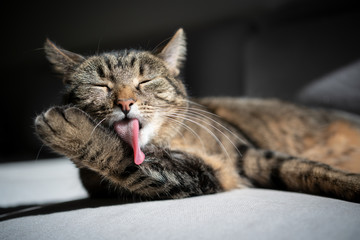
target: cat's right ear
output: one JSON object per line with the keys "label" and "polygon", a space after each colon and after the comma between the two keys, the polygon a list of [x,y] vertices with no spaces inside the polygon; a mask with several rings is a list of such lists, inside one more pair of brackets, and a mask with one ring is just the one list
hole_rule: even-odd
{"label": "cat's right ear", "polygon": [[54,65],[54,69],[58,72],[64,74],[66,74],[70,72],[76,68],[79,64],[85,60],[86,59],[82,56],[78,54],[62,49],[54,44],[53,42],[48,39],[46,39],[44,46],[45,51],[47,59]]}

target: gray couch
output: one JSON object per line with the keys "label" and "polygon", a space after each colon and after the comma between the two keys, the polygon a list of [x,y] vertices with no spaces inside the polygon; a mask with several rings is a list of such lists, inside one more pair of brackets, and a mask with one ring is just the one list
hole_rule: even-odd
{"label": "gray couch", "polygon": [[[49,4],[48,8],[36,13],[39,6],[35,5],[13,14],[24,17],[9,35],[16,39],[33,36],[20,44],[16,41],[6,49],[12,57],[3,66],[7,75],[4,88],[2,103],[14,103],[1,108],[4,115],[12,117],[1,118],[0,161],[34,159],[41,145],[35,140],[31,126],[34,115],[59,102],[58,92],[62,89],[61,82],[54,77],[42,54],[30,54],[43,43],[46,35],[70,50],[88,53],[99,41],[99,31],[104,34],[100,49],[113,49],[140,45],[145,47],[149,40],[155,45],[162,41],[181,25],[188,32],[189,54],[184,76],[192,96],[223,95],[243,95],[253,97],[276,97],[306,104],[340,109],[359,114],[360,78],[359,64],[360,52],[359,15],[352,3],[357,1],[300,1],[296,0],[236,1],[220,2],[219,1],[189,1],[182,8],[167,1],[162,1],[162,8],[167,17],[157,13],[159,6],[147,0],[146,11],[155,13],[150,17],[133,2],[117,2],[117,6],[108,4],[103,6],[108,8],[99,15],[99,4],[74,2],[71,7],[62,4],[55,8]],[[89,200],[80,184],[76,169],[67,158],[11,163],[1,163],[0,168],[0,239],[336,239],[360,239],[360,205],[333,199],[302,194],[259,189],[248,189],[207,196],[178,200],[135,203],[126,203],[113,200]],[[12,91],[14,82],[24,84],[17,94]],[[85,25],[72,24],[77,15]],[[52,156],[43,147],[40,157]],[[125,7],[131,15],[117,14]],[[114,16],[116,24],[109,24],[108,16]],[[82,11],[72,7],[80,4]],[[48,13],[57,17],[49,18]],[[20,107],[21,111],[12,112]]]}
{"label": "gray couch", "polygon": [[[3,164],[0,170],[0,205],[8,209],[17,206],[13,211],[2,213],[0,220],[0,239],[28,240],[69,239],[320,239],[359,239],[360,233],[360,205],[353,203],[327,198],[296,193],[256,189],[237,190],[224,193],[178,200],[171,200],[136,203],[122,203],[112,200],[94,200],[86,199],[86,194],[81,187],[75,167],[68,159],[51,159],[31,162]],[[20,210],[19,205],[28,205]]]}

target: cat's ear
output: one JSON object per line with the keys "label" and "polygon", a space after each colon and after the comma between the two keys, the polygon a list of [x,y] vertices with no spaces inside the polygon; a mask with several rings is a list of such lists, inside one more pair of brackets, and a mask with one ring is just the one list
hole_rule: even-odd
{"label": "cat's ear", "polygon": [[47,38],[44,45],[45,52],[48,60],[54,65],[54,69],[58,72],[64,74],[71,72],[77,66],[86,59],[84,57],[80,55],[63,49],[57,46],[51,41]]}
{"label": "cat's ear", "polygon": [[158,56],[164,60],[173,75],[176,76],[180,73],[180,69],[185,59],[186,51],[186,41],[185,34],[182,28],[180,28],[174,35],[171,39],[158,55]]}

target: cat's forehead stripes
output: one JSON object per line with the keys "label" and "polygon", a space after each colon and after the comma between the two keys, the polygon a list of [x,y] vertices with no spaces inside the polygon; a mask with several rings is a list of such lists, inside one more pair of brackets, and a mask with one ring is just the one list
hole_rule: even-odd
{"label": "cat's forehead stripes", "polygon": [[142,77],[146,79],[151,79],[163,75],[167,75],[167,71],[165,66],[162,61],[149,53],[134,50],[130,51],[128,50],[124,50],[119,52],[106,53],[100,56],[101,59],[98,63],[97,71],[98,75],[102,78],[107,77],[110,81],[115,82],[123,80],[127,78],[132,78],[137,76]]}
{"label": "cat's forehead stripes", "polygon": [[105,57],[105,62],[108,69],[111,71],[113,67],[112,66],[111,62],[110,57],[105,55],[104,59]]}

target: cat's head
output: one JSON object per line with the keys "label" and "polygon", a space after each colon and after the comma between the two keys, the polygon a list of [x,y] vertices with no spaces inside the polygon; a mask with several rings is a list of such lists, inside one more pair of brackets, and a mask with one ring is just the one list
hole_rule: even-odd
{"label": "cat's head", "polygon": [[139,144],[143,146],[150,142],[163,143],[175,134],[182,120],[175,114],[187,108],[187,94],[182,81],[178,78],[186,52],[184,31],[180,28],[163,49],[158,54],[146,51],[130,50],[114,51],[87,57],[62,49],[47,39],[45,46],[45,51],[48,59],[54,66],[55,70],[62,74],[66,89],[65,94],[66,103],[75,105],[86,112],[93,118],[104,126],[111,128],[117,131],[119,135],[126,134],[126,126],[131,127],[130,121],[137,118],[139,125]]}

